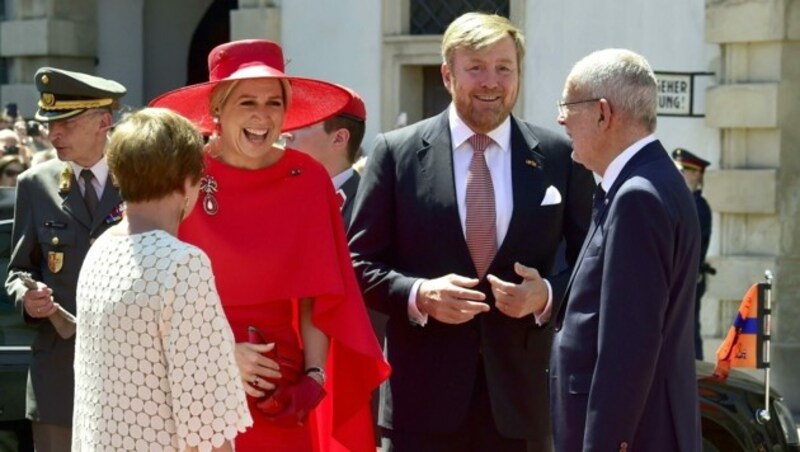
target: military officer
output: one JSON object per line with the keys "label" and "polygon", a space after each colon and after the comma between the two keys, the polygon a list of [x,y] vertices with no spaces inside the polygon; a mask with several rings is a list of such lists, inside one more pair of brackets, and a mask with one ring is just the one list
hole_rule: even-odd
{"label": "military officer", "polygon": [[703,360],[703,349],[700,331],[700,303],[706,289],[706,274],[716,274],[716,270],[705,261],[710,242],[712,223],[711,210],[707,201],[702,195],[703,180],[704,172],[710,162],[682,148],[676,148],[672,154],[673,159],[680,170],[693,195],[700,223],[701,237],[700,264],[696,289],[695,320],[695,357],[699,360]]}
{"label": "military officer", "polygon": [[[13,249],[5,288],[26,322],[35,325],[37,333],[33,343],[26,398],[26,417],[32,421],[35,448],[38,452],[68,451],[70,447],[73,404],[74,325],[70,328],[70,318],[76,311],[75,291],[80,267],[89,248],[96,237],[121,219],[122,207],[117,189],[113,186],[104,154],[108,133],[113,123],[112,112],[118,108],[119,100],[126,92],[126,88],[117,82],[86,74],[43,66],[35,73],[35,83],[40,95],[35,118],[46,126],[58,157],[33,167],[19,178],[16,199],[13,232]],[[23,273],[28,273],[35,282],[25,285]]]}

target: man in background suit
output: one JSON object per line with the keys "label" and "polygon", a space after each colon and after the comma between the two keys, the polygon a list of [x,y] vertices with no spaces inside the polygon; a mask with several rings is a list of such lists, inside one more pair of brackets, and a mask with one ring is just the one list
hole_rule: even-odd
{"label": "man in background suit", "polygon": [[700,243],[699,225],[692,196],[665,149],[653,135],[656,125],[656,78],[643,57],[627,50],[607,49],[590,54],[575,65],[566,81],[558,117],[573,142],[573,158],[603,179],[595,194],[595,210],[592,224],[556,320],[556,330],[551,361],[551,402],[556,448],[559,452],[625,450],[668,451],[701,451],[699,413],[693,349],[693,318],[695,285]]}
{"label": "man in background suit", "polygon": [[341,210],[346,230],[351,221],[354,201],[360,180],[360,175],[351,167],[359,156],[365,131],[366,111],[363,101],[357,93],[347,87],[341,86],[350,93],[351,97],[350,101],[340,113],[323,121],[286,134],[287,144],[292,148],[310,155],[322,164],[331,176],[334,187],[342,203]]}
{"label": "man in background suit", "polygon": [[362,179],[349,236],[354,265],[368,305],[389,315],[385,352],[394,370],[389,384],[381,388],[381,424],[389,451],[444,451],[483,450],[502,451],[549,450],[552,446],[547,399],[547,368],[552,331],[545,323],[558,304],[569,273],[543,280],[540,274],[549,276],[559,243],[566,241],[567,261],[573,264],[588,227],[593,181],[589,172],[571,161],[569,143],[560,136],[510,115],[517,98],[524,40],[520,31],[503,16],[469,12],[452,22],[443,36],[442,80],[454,100],[448,109],[436,117],[378,136]]}
{"label": "man in background suit", "polygon": [[[361,153],[361,145],[365,132],[366,110],[362,98],[355,91],[343,86],[351,95],[350,102],[337,115],[320,122],[286,134],[287,144],[292,148],[310,155],[323,164],[331,177],[338,196],[342,203],[340,207],[346,230],[351,222],[354,203],[361,177],[358,172],[354,170],[353,165]],[[372,309],[368,309],[371,324],[381,345],[385,337],[386,316]],[[377,389],[372,404],[373,419],[377,420],[378,408]],[[376,442],[380,444],[380,435],[379,428],[375,428]]]}
{"label": "man in background suit", "polygon": [[[40,93],[39,108],[35,117],[49,128],[49,136],[58,154],[58,160],[51,160],[35,166],[22,175],[18,182],[13,231],[13,247],[6,289],[26,322],[37,326],[38,331],[32,346],[32,357],[27,389],[26,414],[32,421],[35,446],[38,452],[70,450],[74,383],[73,368],[75,336],[65,337],[57,332],[53,322],[64,317],[57,311],[61,308],[74,315],[76,311],[75,292],[80,267],[90,246],[97,236],[121,219],[120,197],[108,174],[108,166],[104,157],[107,135],[112,125],[112,111],[126,91],[120,83],[85,74],[46,67],[37,70],[34,81]],[[38,283],[38,289],[28,289],[19,277],[21,272],[29,272]]]}

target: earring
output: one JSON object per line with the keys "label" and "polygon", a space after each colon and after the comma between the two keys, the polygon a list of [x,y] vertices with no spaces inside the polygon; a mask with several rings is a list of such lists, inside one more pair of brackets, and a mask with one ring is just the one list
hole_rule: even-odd
{"label": "earring", "polygon": [[282,134],[274,143],[273,146],[274,147],[284,150],[286,147],[287,140],[285,135]]}
{"label": "earring", "polygon": [[221,125],[219,116],[213,116],[212,121],[214,125],[214,130],[212,136],[217,137],[221,134]]}
{"label": "earring", "polygon": [[208,137],[206,149],[211,157],[216,158],[219,156],[219,145],[218,141],[220,136],[221,130],[220,120],[218,116],[214,115],[216,116],[212,116],[212,121],[214,125],[214,129],[209,137]]}

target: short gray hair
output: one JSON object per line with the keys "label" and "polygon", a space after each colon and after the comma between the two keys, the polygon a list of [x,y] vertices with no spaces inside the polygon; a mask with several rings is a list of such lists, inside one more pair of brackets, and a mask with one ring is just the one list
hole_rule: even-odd
{"label": "short gray hair", "polygon": [[657,84],[655,76],[649,64],[644,57],[629,50],[611,48],[593,52],[576,63],[567,78],[567,83],[572,85],[573,89],[581,91],[584,95],[593,98],[606,98],[612,107],[638,121],[650,132],[655,132],[657,120]]}

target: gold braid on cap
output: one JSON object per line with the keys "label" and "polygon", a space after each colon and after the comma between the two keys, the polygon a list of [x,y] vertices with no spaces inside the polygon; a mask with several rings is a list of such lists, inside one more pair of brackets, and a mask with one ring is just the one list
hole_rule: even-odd
{"label": "gold braid on cap", "polygon": [[38,107],[48,110],[71,110],[95,108],[106,107],[110,106],[114,103],[114,99],[109,98],[99,99],[59,101],[50,93],[43,93],[38,103]]}

